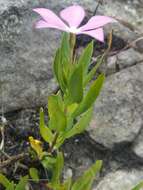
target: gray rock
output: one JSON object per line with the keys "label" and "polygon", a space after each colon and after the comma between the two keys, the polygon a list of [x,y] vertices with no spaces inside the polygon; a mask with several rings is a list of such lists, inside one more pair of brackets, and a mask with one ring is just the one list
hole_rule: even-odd
{"label": "gray rock", "polygon": [[[110,173],[106,176],[101,181],[97,186],[96,188],[93,188],[93,190],[131,190],[136,185],[142,181],[143,177],[143,173],[141,171],[133,170],[128,172],[123,170],[120,170],[113,173]],[[142,190],[143,188],[141,189]]]}
{"label": "gray rock", "polygon": [[143,53],[143,37],[141,37],[139,38],[132,43],[132,45],[134,48],[134,50],[135,48],[138,52]]}
{"label": "gray rock", "polygon": [[[36,107],[47,103],[47,98],[48,94],[55,89],[55,84],[50,80],[53,78],[52,73],[52,63],[54,54],[59,44],[59,40],[60,32],[55,30],[49,31],[51,30],[36,30],[33,26],[38,17],[33,11],[32,13],[32,8],[37,7],[46,7],[50,8],[54,10],[59,10],[63,7],[61,5],[67,6],[66,5],[79,1],[63,1],[59,3],[59,1],[51,1],[43,0],[45,1],[35,0],[37,1],[27,0],[14,1],[10,0],[0,0],[0,32],[1,30],[0,39],[0,62],[1,60],[0,69],[0,96],[1,100],[0,105],[0,112],[4,111],[5,112],[18,109],[32,107]],[[92,4],[86,1],[83,1],[83,5]]]}
{"label": "gray rock", "polygon": [[136,1],[130,0],[126,1],[120,0],[104,0],[103,6],[100,7],[99,12],[101,8],[101,12],[104,11],[104,14],[107,15],[113,16],[122,21],[125,23],[125,26],[133,31],[136,31],[138,33],[142,33],[143,21],[142,16],[143,18],[143,7],[141,3]]}
{"label": "gray rock", "polygon": [[0,67],[0,81],[1,91],[0,95],[2,99],[2,106],[4,107],[4,111],[8,111],[21,108],[38,106],[46,103],[48,94],[55,89],[55,85],[51,81],[52,76],[51,72],[52,64],[52,57],[55,51],[56,46],[59,41],[59,32],[53,31],[52,33],[46,30],[44,31],[36,31],[33,26],[36,18],[32,12],[27,9],[21,8],[12,7],[2,14],[0,19],[1,37],[0,49],[1,51],[0,59],[2,63]]}
{"label": "gray rock", "polygon": [[121,51],[118,55],[117,53],[117,64],[118,64],[120,69],[121,69],[132,66],[136,64],[141,62],[142,60],[143,62],[143,54],[140,53],[136,51],[132,48],[129,49],[125,51]]}
{"label": "gray rock", "polygon": [[143,158],[143,130],[141,130],[134,142],[132,148],[133,152],[138,156],[141,158]]}
{"label": "gray rock", "polygon": [[[0,113],[4,108],[4,112],[22,108],[35,107],[47,103],[47,97],[50,92],[55,88],[55,84],[51,83],[52,75],[52,65],[53,57],[55,50],[59,44],[59,40],[60,32],[53,30],[43,30],[39,31],[34,29],[33,24],[37,20],[38,16],[32,12],[32,8],[39,7],[47,7],[57,12],[68,5],[75,3],[83,5],[92,15],[98,3],[93,0],[86,0],[82,1],[78,0],[70,0],[66,1],[64,0],[60,1],[35,0],[36,1],[28,0],[1,0],[0,3],[0,53],[1,51],[0,58],[1,63],[0,66],[0,96],[1,100],[0,105]],[[99,12],[103,14],[118,16],[119,10],[116,10],[118,3],[118,1],[115,1],[115,5],[111,0],[108,0],[108,2],[105,1],[102,7],[99,7]],[[127,39],[129,38],[133,39],[134,32],[129,30],[125,26],[120,32],[117,22],[117,31],[119,31],[119,35],[124,37],[127,32]],[[119,9],[125,13],[120,15],[127,19],[130,15],[124,9]],[[137,18],[141,14],[136,12],[130,21],[134,20],[138,22]],[[120,8],[122,5],[124,7],[129,3],[120,1]],[[131,8],[134,9],[134,6]]]}
{"label": "gray rock", "polygon": [[143,62],[143,54],[141,53],[140,53],[134,49],[133,48],[129,48],[129,49],[119,52],[115,55],[111,56],[108,57],[107,61],[108,62],[102,65],[101,66],[101,71],[106,71],[107,75],[108,75],[118,72],[118,71],[137,64],[141,62]]}
{"label": "gray rock", "polygon": [[97,100],[95,104],[95,108],[94,117],[91,123],[89,130],[89,134],[92,139],[98,143],[108,148],[113,148],[115,144],[126,142],[131,142],[135,139],[141,128],[143,123],[142,119],[143,117],[143,92],[142,94],[143,88],[143,63],[142,63],[124,70],[111,76],[107,78],[104,87],[100,96]]}
{"label": "gray rock", "polygon": [[64,168],[63,175],[63,177],[64,181],[72,177],[73,175],[72,169],[70,168]]}
{"label": "gray rock", "polygon": [[105,27],[107,32],[111,31],[111,29],[113,29],[113,33],[117,36],[122,38],[123,39],[127,42],[132,42],[132,41],[137,39],[141,34],[142,33],[143,21],[142,16],[143,18],[143,7],[141,2],[139,1],[127,0],[129,1],[117,0],[104,0],[102,5],[98,8],[97,14],[102,14],[111,16],[118,20],[118,23],[113,25],[109,25]]}

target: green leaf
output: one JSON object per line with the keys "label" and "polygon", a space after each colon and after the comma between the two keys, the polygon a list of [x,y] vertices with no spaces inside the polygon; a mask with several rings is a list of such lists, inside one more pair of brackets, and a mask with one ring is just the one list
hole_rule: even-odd
{"label": "green leaf", "polygon": [[88,190],[92,188],[91,187],[95,177],[97,174],[101,169],[102,165],[102,161],[100,160],[98,160],[97,162],[86,171],[84,172],[83,176],[80,177],[73,185],[71,190],[86,190],[84,189]]}
{"label": "green leaf", "polygon": [[56,159],[54,157],[46,156],[44,157],[43,157],[42,161],[41,161],[44,168],[49,169],[47,170],[52,169],[56,162]]}
{"label": "green leaf", "polygon": [[24,176],[23,178],[22,176],[19,182],[16,186],[16,189],[14,190],[26,190],[26,186],[28,183],[28,176]]}
{"label": "green leaf", "polygon": [[143,182],[140,182],[139,184],[135,186],[132,190],[141,190],[142,187],[143,189]]}
{"label": "green leaf", "polygon": [[62,186],[63,187],[59,190],[70,190],[71,189],[71,185],[72,181],[71,178],[68,178],[64,183]]}
{"label": "green leaf", "polygon": [[78,66],[73,72],[69,80],[68,88],[69,92],[69,98],[71,101],[71,103],[80,103],[83,97],[83,79],[82,70],[82,66]]}
{"label": "green leaf", "polygon": [[69,70],[71,66],[70,61],[70,51],[69,38],[69,34],[65,33],[64,32],[62,39],[61,47],[57,50],[54,61],[54,65],[53,68],[55,76],[63,92],[67,91],[66,90],[67,85],[67,81]]}
{"label": "green leaf", "polygon": [[83,76],[85,76],[88,70],[89,65],[92,57],[93,51],[93,43],[94,45],[93,40],[92,42],[88,44],[86,48],[84,50],[79,59],[79,63],[77,64],[82,65],[83,65]]}
{"label": "green leaf", "polygon": [[7,186],[6,190],[15,190],[15,186],[14,182],[12,182]]}
{"label": "green leaf", "polygon": [[78,105],[77,103],[72,103],[74,104],[70,104],[67,108],[67,112],[69,116],[70,115],[77,109]]}
{"label": "green leaf", "polygon": [[84,82],[84,86],[85,86],[89,83],[87,82],[90,82],[96,73],[96,72],[99,67],[103,62],[104,58],[104,53],[101,58],[99,58],[96,64],[87,75],[85,78]]}
{"label": "green leaf", "polygon": [[0,174],[0,185],[1,183],[4,187],[8,187],[10,185],[10,181],[2,174]]}
{"label": "green leaf", "polygon": [[29,171],[29,173],[31,177],[35,182],[39,182],[39,178],[38,171],[36,168],[30,168]]}
{"label": "green leaf", "polygon": [[63,155],[60,151],[57,155],[56,163],[55,164],[53,169],[53,173],[51,181],[52,185],[54,185],[55,186],[60,184],[60,178],[61,176],[64,163],[64,160]]}
{"label": "green leaf", "polygon": [[73,113],[73,117],[75,117],[83,113],[93,105],[99,94],[103,85],[105,78],[104,74],[100,74],[96,80],[92,83],[87,93],[80,104],[76,111]]}
{"label": "green leaf", "polygon": [[59,82],[59,73],[58,69],[60,65],[61,61],[61,52],[59,48],[56,52],[56,53],[54,61],[54,67],[53,68],[55,76],[58,82]]}
{"label": "green leaf", "polygon": [[77,125],[76,123],[74,127],[73,125],[73,128],[66,133],[65,138],[69,138],[77,134],[80,134],[81,133],[87,128],[90,121],[92,117],[93,109],[94,108],[90,108],[89,110],[85,112],[78,122]]}
{"label": "green leaf", "polygon": [[55,146],[56,149],[59,149],[62,144],[63,144],[65,140],[65,135],[64,137],[65,132],[61,134],[60,134],[57,139]]}
{"label": "green leaf", "polygon": [[66,127],[66,118],[65,114],[60,107],[59,103],[58,102],[58,95],[52,95],[48,97],[48,109],[50,120],[50,128],[53,130],[55,130],[59,132],[62,131],[64,131]]}
{"label": "green leaf", "polygon": [[63,92],[65,92],[66,86],[63,73],[62,57],[62,55],[61,50],[60,47],[57,51],[55,56],[53,68],[55,76],[59,84],[59,85]]}
{"label": "green leaf", "polygon": [[71,190],[71,181],[72,183],[71,178],[67,179],[63,184],[56,184],[48,183],[48,188],[56,190]]}
{"label": "green leaf", "polygon": [[57,94],[57,98],[58,104],[60,107],[63,112],[65,108],[65,107],[62,95],[60,91],[58,91]]}
{"label": "green leaf", "polygon": [[44,112],[42,108],[40,110],[40,133],[42,137],[46,142],[51,143],[53,141],[54,137],[54,136],[49,128],[45,125],[44,116]]}
{"label": "green leaf", "polygon": [[61,46],[62,58],[67,60],[66,61],[66,63],[69,63],[67,61],[69,61],[70,55],[70,49],[69,38],[69,34],[65,32],[66,33],[63,33]]}

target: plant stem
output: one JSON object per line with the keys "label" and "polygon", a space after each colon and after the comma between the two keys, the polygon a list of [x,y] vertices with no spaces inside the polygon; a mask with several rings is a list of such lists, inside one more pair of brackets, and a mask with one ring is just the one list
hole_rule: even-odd
{"label": "plant stem", "polygon": [[70,41],[71,55],[71,61],[73,64],[74,54],[74,49],[76,41],[76,35],[72,33],[70,33]]}
{"label": "plant stem", "polygon": [[57,133],[55,133],[55,136],[51,145],[49,148],[48,152],[51,153],[53,152],[54,145],[55,145],[59,134]]}

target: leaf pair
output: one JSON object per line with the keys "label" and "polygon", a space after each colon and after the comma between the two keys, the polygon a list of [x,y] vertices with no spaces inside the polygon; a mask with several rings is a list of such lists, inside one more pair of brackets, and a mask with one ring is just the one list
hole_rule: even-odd
{"label": "leaf pair", "polygon": [[93,107],[92,107],[84,113],[76,124],[68,131],[67,132],[65,135],[65,139],[72,138],[70,137],[77,135],[75,134],[79,134],[81,133],[87,128],[92,117],[93,109]]}
{"label": "leaf pair", "polygon": [[76,65],[74,65],[74,69],[70,77],[68,85],[69,96],[71,103],[79,103],[81,102],[83,98],[84,88],[84,81],[86,77],[88,70],[88,69],[91,59],[93,51],[93,42],[91,42],[85,49],[81,55]]}
{"label": "leaf pair", "polygon": [[61,46],[57,51],[55,56],[53,69],[54,71],[55,76],[63,92],[66,92],[67,82],[67,78],[69,74],[70,66],[70,59],[69,61],[70,55],[70,50],[69,41],[69,37],[67,33],[64,33],[62,41]]}
{"label": "leaf pair", "polygon": [[104,74],[100,74],[102,75],[99,75],[97,79],[92,83],[87,92],[81,103],[80,103],[78,107],[73,114],[73,117],[76,117],[88,110],[91,106],[92,107],[100,92],[104,82],[105,78]]}
{"label": "leaf pair", "polygon": [[52,95],[48,97],[48,105],[49,119],[49,126],[46,126],[44,119],[44,111],[41,107],[40,112],[40,133],[43,139],[47,142],[51,144],[52,143],[54,139],[54,135],[52,131],[60,132],[65,130],[67,123],[66,115],[65,114],[62,107],[62,103],[60,99],[61,99],[60,94],[56,94],[58,95]]}
{"label": "leaf pair", "polygon": [[53,189],[55,190],[60,189],[61,183],[60,184],[61,179],[61,175],[64,164],[64,160],[63,155],[61,152],[58,152],[57,156],[56,156],[54,164],[53,162],[52,173],[52,177],[50,181],[50,183],[48,183],[48,187]]}
{"label": "leaf pair", "polygon": [[44,120],[45,120],[44,115],[44,111],[42,107],[40,110],[40,133],[42,137],[46,142],[51,143],[52,143],[52,142],[54,138],[54,136],[52,132],[49,128],[50,127],[47,127]]}
{"label": "leaf pair", "polygon": [[97,160],[96,163],[91,166],[88,170],[84,172],[83,176],[80,177],[73,185],[71,189],[72,190],[91,190],[92,185],[95,178],[95,177],[101,169],[102,165],[102,161],[101,160]]}
{"label": "leaf pair", "polygon": [[21,178],[18,184],[13,184],[15,183],[10,181],[2,174],[0,174],[0,184],[2,184],[6,189],[7,190],[25,190],[26,188],[27,183],[28,185],[28,176],[21,177]]}
{"label": "leaf pair", "polygon": [[82,101],[83,95],[83,69],[82,65],[77,65],[77,68],[76,66],[69,80],[68,84],[68,88],[69,96],[68,96],[70,104],[71,103],[80,103]]}
{"label": "leaf pair", "polygon": [[66,116],[64,112],[64,110],[62,110],[62,106],[61,101],[59,103],[60,98],[60,94],[56,94],[58,95],[52,95],[48,97],[48,110],[50,119],[49,124],[51,130],[54,130],[58,132],[64,131],[66,127],[67,121]]}

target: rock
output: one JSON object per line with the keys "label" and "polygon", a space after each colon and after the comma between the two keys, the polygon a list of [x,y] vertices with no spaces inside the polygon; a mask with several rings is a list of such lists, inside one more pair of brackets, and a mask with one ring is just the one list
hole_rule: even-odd
{"label": "rock", "polygon": [[104,0],[102,5],[101,7],[100,5],[99,12],[104,12],[105,15],[109,15],[114,17],[120,20],[121,20],[122,24],[123,22],[125,26],[131,30],[129,31],[136,31],[138,33],[142,33],[143,21],[142,16],[143,18],[143,6],[141,6],[141,3],[136,1],[130,0],[126,1],[120,0]]}
{"label": "rock", "polygon": [[129,67],[141,62],[142,60],[143,62],[143,54],[140,53],[136,51],[132,48],[129,49],[125,51],[121,51],[118,55],[117,53],[117,63],[119,67],[119,69],[123,69],[127,67]]}
{"label": "rock", "polygon": [[114,34],[119,37],[120,37],[126,41],[127,42],[132,42],[132,41],[137,39],[140,35],[142,33],[143,21],[142,16],[143,18],[143,7],[141,2],[139,1],[127,0],[129,1],[117,0],[103,0],[102,6],[101,4],[98,9],[97,14],[102,14],[111,16],[118,20],[118,23],[113,25],[109,25],[105,27],[107,32],[111,31],[112,28],[114,33]]}
{"label": "rock", "polygon": [[[60,32],[55,30],[40,30],[42,31],[35,30],[33,26],[35,22],[39,17],[34,13],[32,12],[32,8],[39,7],[47,7],[57,12],[58,12],[63,8],[74,3],[82,4],[92,15],[98,3],[93,0],[83,0],[85,1],[76,0],[72,1],[72,0],[65,1],[65,0],[60,1],[34,0],[36,1],[28,0],[0,0],[0,29],[1,33],[0,40],[0,53],[1,51],[0,59],[2,64],[0,64],[0,95],[1,99],[0,108],[1,113],[3,109],[5,113],[6,112],[23,108],[36,107],[47,103],[47,98],[48,94],[55,89],[55,84],[51,82],[52,77],[52,65],[53,57],[55,50],[59,44],[59,40]],[[108,4],[105,0],[104,6],[100,6],[99,11],[103,14],[118,16],[118,10],[114,9],[114,6],[118,5],[118,2],[112,3],[112,0],[108,0]],[[124,27],[123,32],[118,34],[124,36],[126,34],[132,38],[133,34],[129,33],[127,27]],[[129,14],[127,18],[128,11],[127,13],[121,14],[120,15],[127,19],[131,15]],[[120,9],[122,4],[124,8],[127,2],[124,3],[120,0]],[[131,18],[138,22],[136,15]],[[138,18],[141,12],[135,14],[139,14]],[[133,5],[131,9],[134,9]],[[119,30],[119,27],[116,28]]]}
{"label": "rock", "polygon": [[[52,1],[52,3],[46,0],[34,0],[36,1],[28,0],[13,1],[11,0],[0,0],[0,29],[1,33],[0,38],[0,51],[1,53],[0,58],[1,62],[0,67],[0,96],[1,100],[0,105],[0,112],[6,112],[23,108],[35,107],[47,104],[47,96],[55,89],[56,85],[50,80],[53,78],[52,73],[52,63],[54,54],[59,44],[59,40],[60,32],[56,30],[36,30],[33,26],[35,22],[39,17],[33,11],[32,13],[32,8],[37,7],[47,7],[59,11],[62,7],[67,5],[79,1],[59,1]],[[82,1],[84,5],[91,4],[86,1]]]}
{"label": "rock", "polygon": [[143,131],[141,130],[140,132],[133,143],[132,149],[135,154],[139,157],[143,159]]}
{"label": "rock", "polygon": [[126,142],[132,142],[136,137],[142,127],[143,109],[143,74],[142,76],[143,70],[143,62],[134,66],[124,70],[120,71],[120,72],[108,77],[106,81],[103,89],[100,95],[95,104],[95,108],[94,117],[91,123],[89,130],[89,134],[92,139],[96,142],[108,148],[113,148],[116,144]]}
{"label": "rock", "polygon": [[[0,19],[1,37],[2,35],[0,46],[1,56],[0,58],[2,62],[0,66],[0,82],[1,90],[0,95],[2,99],[2,105],[5,112],[22,108],[31,107],[35,107],[46,103],[48,94],[55,89],[55,84],[51,81],[52,77],[51,71],[53,58],[52,57],[55,51],[55,47],[56,47],[59,40],[59,36],[58,32],[54,30],[52,33],[46,30],[44,31],[38,31],[33,28],[33,25],[36,19],[35,15],[28,8],[18,7],[11,7],[2,14]],[[0,111],[1,112],[2,107]]]}
{"label": "rock", "polygon": [[134,50],[135,48],[138,52],[143,53],[143,37],[141,37],[139,38],[132,43],[132,45],[134,48]]}
{"label": "rock", "polygon": [[[1,0],[0,3],[0,13],[1,13],[6,10],[6,12],[9,8],[13,7],[22,8],[20,7],[25,7],[30,8],[39,6],[40,7],[54,8],[55,9],[63,8],[72,4],[82,4],[80,5],[85,6],[89,9],[92,9],[93,10],[97,4],[96,2],[93,2],[93,0],[83,0],[82,2],[79,0],[61,0],[60,3],[56,0],[51,2],[52,1],[42,0],[34,0],[36,1],[28,0],[18,0],[20,1],[14,0]],[[94,7],[93,5],[94,3]]]}
{"label": "rock", "polygon": [[139,52],[132,48],[129,48],[129,49],[122,51],[121,51],[115,55],[111,56],[108,57],[107,62],[108,63],[106,63],[102,65],[101,64],[100,70],[102,71],[106,71],[107,75],[109,75],[117,72],[128,67],[130,67],[139,63],[143,61],[143,54],[139,53]]}
{"label": "rock", "polygon": [[113,173],[110,173],[106,176],[101,181],[97,186],[95,189],[93,187],[93,190],[131,190],[134,187],[139,183],[142,181],[143,177],[142,171],[138,171],[136,170],[128,171],[120,170]]}
{"label": "rock", "polygon": [[73,176],[73,173],[71,168],[64,168],[63,175],[63,177],[64,181],[68,179]]}
{"label": "rock", "polygon": [[[109,75],[117,72],[119,67],[117,62],[118,60],[117,61],[117,56],[116,55],[112,56],[109,56],[107,59],[107,63],[102,64],[104,65],[104,67],[101,65],[101,72],[103,70],[104,71],[108,74],[106,75]],[[104,68],[105,66],[106,68]]]}

